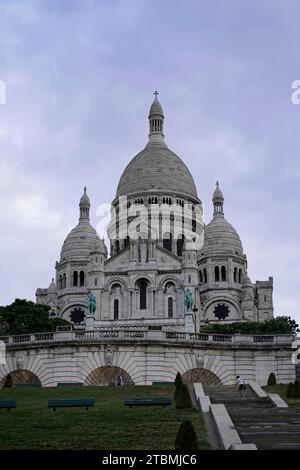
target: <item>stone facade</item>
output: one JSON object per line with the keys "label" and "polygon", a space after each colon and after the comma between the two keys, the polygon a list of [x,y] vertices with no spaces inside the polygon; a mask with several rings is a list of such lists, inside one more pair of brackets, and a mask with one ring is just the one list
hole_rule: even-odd
{"label": "stone facade", "polygon": [[205,226],[202,220],[202,204],[198,196],[193,177],[184,163],[165,143],[163,130],[164,118],[163,110],[156,96],[149,113],[149,140],[145,148],[130,161],[121,176],[112,208],[108,234],[110,241],[110,258],[104,242],[91,225],[89,219],[90,201],[85,188],[79,206],[79,222],[66,238],[61,251],[60,258],[55,267],[56,275],[48,289],[37,289],[36,296],[37,302],[49,305],[54,314],[73,322],[75,328],[84,328],[86,324],[88,289],[96,296],[96,311],[92,328],[159,328],[182,331],[186,329],[184,295],[184,290],[189,289],[193,295],[193,315],[196,331],[206,322],[264,321],[273,317],[273,305],[272,300],[273,280],[251,282],[247,273],[247,259],[237,232],[224,217],[224,198],[218,183],[213,196],[213,219]]}

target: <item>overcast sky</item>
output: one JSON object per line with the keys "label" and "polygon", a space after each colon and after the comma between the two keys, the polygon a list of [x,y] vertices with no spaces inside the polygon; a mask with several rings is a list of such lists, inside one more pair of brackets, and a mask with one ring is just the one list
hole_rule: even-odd
{"label": "overcast sky", "polygon": [[298,307],[300,263],[299,239],[300,169],[300,106],[292,103],[292,82],[300,78],[300,1],[284,0],[180,0],[0,0],[0,79],[6,83],[6,104],[0,104],[0,305],[8,304],[17,297],[33,299],[37,287],[47,287],[51,280],[64,238],[77,223],[79,199],[86,184],[92,204],[91,217],[94,227],[100,222],[96,213],[97,205],[111,202],[124,167],[147,143],[148,113],[156,87],[165,113],[165,132],[167,145],[185,161],[194,177],[199,197],[204,202],[205,222],[209,223],[212,213],[211,199],[216,179],[220,181],[225,199],[225,216],[238,231],[248,258],[248,270],[252,281],[274,277],[274,303],[276,315],[285,314],[293,316],[300,322]]}

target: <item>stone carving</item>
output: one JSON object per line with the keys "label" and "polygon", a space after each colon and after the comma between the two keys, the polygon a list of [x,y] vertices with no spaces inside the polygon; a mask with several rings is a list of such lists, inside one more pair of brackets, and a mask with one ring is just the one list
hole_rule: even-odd
{"label": "stone carving", "polygon": [[197,353],[195,356],[196,363],[196,367],[199,368],[203,368],[204,361],[204,357],[202,353]]}
{"label": "stone carving", "polygon": [[18,370],[23,369],[24,363],[24,355],[20,354],[18,356],[17,354],[16,361],[16,367]]}
{"label": "stone carving", "polygon": [[143,263],[147,262],[147,257],[148,247],[146,242],[141,242],[139,248],[139,259],[141,263]]}
{"label": "stone carving", "polygon": [[110,345],[109,345],[105,347],[104,353],[104,357],[105,365],[109,367],[110,366],[112,366],[113,352]]}

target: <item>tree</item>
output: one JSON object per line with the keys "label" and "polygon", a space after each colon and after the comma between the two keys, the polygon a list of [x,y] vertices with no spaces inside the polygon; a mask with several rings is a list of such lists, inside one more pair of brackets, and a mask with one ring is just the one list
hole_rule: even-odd
{"label": "tree", "polygon": [[175,400],[176,404],[176,408],[181,409],[187,408],[191,408],[192,404],[190,395],[189,390],[186,384],[182,383],[178,388],[176,394]]}
{"label": "tree", "polygon": [[294,397],[296,398],[300,398],[300,382],[296,380],[294,386]]}
{"label": "tree", "polygon": [[201,329],[201,333],[232,334],[290,334],[295,335],[299,331],[299,326],[296,321],[292,319],[288,316],[278,316],[271,320],[268,320],[264,322],[237,322],[229,324],[215,323],[204,326]]}
{"label": "tree", "polygon": [[182,378],[180,373],[178,372],[175,379],[175,386],[176,388],[180,385],[182,384]]}
{"label": "tree", "polygon": [[276,385],[276,377],[274,373],[273,372],[271,373],[270,374],[268,378],[267,385],[270,386]]}
{"label": "tree", "polygon": [[39,304],[23,299],[15,299],[15,301],[10,305],[4,307],[0,307],[0,325],[6,325],[7,334],[14,335],[30,333],[55,331],[57,325],[69,325],[70,323],[65,320],[56,318],[49,318],[49,313],[50,307],[45,305]]}
{"label": "tree", "polygon": [[190,420],[187,420],[182,422],[179,428],[175,441],[175,449],[178,450],[198,450],[200,449],[195,429],[194,429],[193,425]]}

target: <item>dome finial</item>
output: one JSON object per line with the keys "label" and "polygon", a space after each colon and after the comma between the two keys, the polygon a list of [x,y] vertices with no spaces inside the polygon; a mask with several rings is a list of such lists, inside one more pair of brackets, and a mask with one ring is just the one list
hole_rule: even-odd
{"label": "dome finial", "polygon": [[88,192],[87,191],[87,187],[85,185],[84,187],[84,193]]}
{"label": "dome finial", "polygon": [[157,90],[157,88],[153,94],[155,95],[155,100],[157,100],[157,96],[159,93]]}

